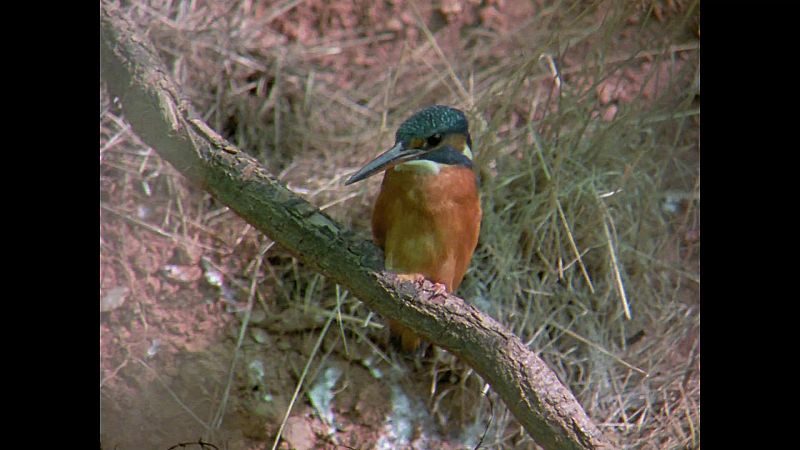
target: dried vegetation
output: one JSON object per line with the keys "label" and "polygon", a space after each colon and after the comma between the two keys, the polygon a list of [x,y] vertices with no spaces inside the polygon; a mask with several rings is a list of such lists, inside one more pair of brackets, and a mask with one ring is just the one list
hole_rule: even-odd
{"label": "dried vegetation", "polygon": [[[480,173],[484,218],[478,250],[459,294],[504,323],[542,355],[606,433],[623,448],[700,448],[699,190],[699,4],[687,1],[459,1],[425,2],[217,1],[135,1],[123,9],[154,43],[183,93],[215,128],[241,148],[257,156],[292,189],[369,239],[369,212],[379,181],[344,188],[342,181],[362,163],[391,144],[395,127],[414,110],[431,103],[452,104],[469,113]],[[137,139],[101,86],[100,147],[101,418],[103,443],[110,448],[165,448],[202,437],[220,448],[270,448],[280,428],[284,448],[405,446],[455,448],[481,439],[487,448],[533,448],[533,444],[496,398],[482,396],[483,382],[470,369],[441,350],[416,365],[387,350],[382,322],[353,297],[303,266],[179,175]],[[392,435],[387,417],[400,424],[400,415],[412,425],[411,437]],[[335,387],[328,405],[311,394],[322,382]],[[398,385],[410,396],[412,415],[398,410]]]}

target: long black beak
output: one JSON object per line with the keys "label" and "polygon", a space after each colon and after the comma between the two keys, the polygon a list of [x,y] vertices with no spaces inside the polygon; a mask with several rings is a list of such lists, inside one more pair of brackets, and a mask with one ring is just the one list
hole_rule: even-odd
{"label": "long black beak", "polygon": [[377,157],[363,167],[346,181],[344,185],[348,185],[363,180],[379,172],[389,166],[395,164],[413,159],[426,152],[422,149],[408,148],[405,149],[402,142],[398,142],[390,149]]}

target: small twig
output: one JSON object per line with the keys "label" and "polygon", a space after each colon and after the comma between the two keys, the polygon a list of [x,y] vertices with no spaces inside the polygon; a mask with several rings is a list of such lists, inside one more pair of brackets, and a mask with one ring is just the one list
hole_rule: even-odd
{"label": "small twig", "polygon": [[103,386],[106,382],[115,377],[118,372],[127,365],[129,361],[129,357],[126,356],[125,360],[119,365],[108,375],[101,380],[100,385],[101,390]]}
{"label": "small twig", "polygon": [[610,221],[613,228],[613,223],[608,213],[604,208],[603,228],[606,236],[609,252],[612,262],[612,269],[615,280],[615,284],[623,306],[625,316],[629,321],[631,318],[631,313],[628,300],[622,280],[615,249],[613,244],[611,232],[609,230],[608,224]]}
{"label": "small twig", "polygon": [[638,125],[651,125],[655,123],[671,120],[686,118],[686,117],[699,116],[700,114],[700,108],[696,108],[667,114],[661,114],[650,117],[643,119],[639,119],[634,123]]}
{"label": "small twig", "polygon": [[268,24],[274,20],[292,9],[305,1],[306,0],[288,0],[274,6],[274,8],[269,13],[264,21],[264,25]]}
{"label": "small twig", "polygon": [[572,233],[562,208],[560,201],[556,199],[557,210],[558,210],[563,226],[567,234],[568,239],[571,248],[575,254],[578,264],[592,294],[596,293],[595,292],[594,286],[582,260],[581,253],[578,249],[573,237]]}
{"label": "small twig", "polygon": [[130,125],[126,125],[121,129],[113,136],[101,147],[99,152],[101,155],[106,151],[112,148],[118,144],[125,137],[129,134],[131,130]]}
{"label": "small twig", "polygon": [[232,383],[236,365],[249,321],[251,316],[255,295],[258,277],[263,260],[266,254],[274,244],[274,242],[270,242],[259,252],[253,272],[247,306],[240,330],[230,367],[226,384],[221,402],[215,417],[212,421],[212,425],[214,429],[219,429],[222,423]]}
{"label": "small twig", "polygon": [[335,316],[335,314],[329,317],[322,330],[313,350],[312,351],[308,359],[289,404],[272,446],[272,450],[276,449],[280,440],[284,428],[303,384],[312,362],[321,345],[326,334]]}
{"label": "small twig", "polygon": [[462,83],[455,73],[449,61],[444,54],[432,33],[425,23],[415,3],[413,0],[410,4],[417,18],[420,29],[422,30],[437,55],[446,65],[448,74],[455,85],[464,102],[468,103],[469,109],[472,109],[472,104],[470,95],[465,89]]}
{"label": "small twig", "polygon": [[350,328],[350,331],[353,333],[369,346],[375,354],[377,354],[383,361],[389,365],[394,369],[399,369],[399,366],[384,352],[363,333],[357,328]]}
{"label": "small twig", "polygon": [[539,56],[539,60],[540,62],[543,58],[547,64],[554,82],[556,88],[560,89],[562,83],[561,76],[554,58],[550,53],[544,53]]}
{"label": "small twig", "polygon": [[172,450],[178,448],[184,448],[190,446],[199,445],[202,450],[208,447],[218,450],[219,448],[215,445],[208,442],[204,442],[201,437],[197,442],[185,442],[176,444],[168,448],[168,450]]}
{"label": "small twig", "polygon": [[154,369],[153,369],[145,362],[139,358],[134,358],[134,360],[143,366],[153,374],[156,379],[177,403],[196,421],[207,431],[212,432],[212,428],[201,419],[185,404],[181,400],[167,384],[162,379]]}
{"label": "small twig", "polygon": [[550,322],[549,324],[564,333],[594,348],[612,358],[621,364],[628,368],[638,372],[646,377],[650,375],[647,372],[627,362],[601,346],[568,329],[562,327],[554,322]]}
{"label": "small twig", "polygon": [[343,314],[340,312],[333,312],[311,304],[303,308],[306,311],[321,315],[327,318],[332,317],[336,317],[338,321],[351,323],[363,328],[367,327],[378,330],[381,330],[385,328],[382,324],[375,322],[367,322],[362,318],[347,314]]}
{"label": "small twig", "polygon": [[99,203],[101,208],[123,219],[140,226],[147,230],[162,236],[173,240],[173,241],[187,245],[195,245],[207,250],[214,251],[218,251],[219,249],[199,242],[195,242],[187,238],[166,231],[158,227],[142,221],[115,209],[103,203]]}
{"label": "small twig", "polygon": [[491,398],[488,393],[490,386],[487,382],[482,390],[481,394],[487,399],[489,403],[490,409],[489,419],[482,435],[478,442],[474,448],[474,450],[478,450],[481,446],[492,423],[494,418],[494,413],[493,402]]}
{"label": "small twig", "polygon": [[336,294],[336,316],[340,331],[343,345],[344,347],[345,355],[349,355],[349,350],[347,344],[347,340],[345,331],[343,325],[341,310],[342,301],[344,296],[341,291],[340,285],[336,284],[335,288]]}

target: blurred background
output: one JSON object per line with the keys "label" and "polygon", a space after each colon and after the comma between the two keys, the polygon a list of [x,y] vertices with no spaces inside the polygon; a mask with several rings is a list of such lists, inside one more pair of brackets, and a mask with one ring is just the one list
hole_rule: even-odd
{"label": "blurred background", "polygon": [[[457,106],[469,116],[484,212],[479,245],[458,295],[508,326],[558,374],[602,430],[619,448],[699,448],[700,428],[700,169],[700,2],[675,0],[607,1],[476,0],[406,1],[130,1],[121,9],[154,44],[183,95],[215,130],[260,161],[289,187],[368,241],[371,211],[381,176],[346,188],[342,182],[369,159],[391,146],[397,126],[414,111],[434,103]],[[421,361],[404,358],[387,345],[385,322],[343,289],[310,270],[197,187],[191,185],[134,134],[100,82],[100,390],[101,439],[104,449],[164,448],[201,439],[221,449],[271,449],[283,423],[277,448],[474,448],[538,448],[475,372],[440,348]]]}

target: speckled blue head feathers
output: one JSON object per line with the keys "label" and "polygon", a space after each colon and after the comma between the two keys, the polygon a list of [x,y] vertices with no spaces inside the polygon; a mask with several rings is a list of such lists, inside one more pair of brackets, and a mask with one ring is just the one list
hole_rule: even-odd
{"label": "speckled blue head feathers", "polygon": [[425,108],[417,112],[401,124],[396,133],[395,138],[395,142],[405,142],[415,137],[426,137],[438,133],[447,133],[458,132],[466,134],[468,131],[468,122],[466,116],[462,111],[448,106],[440,105],[434,105]]}

